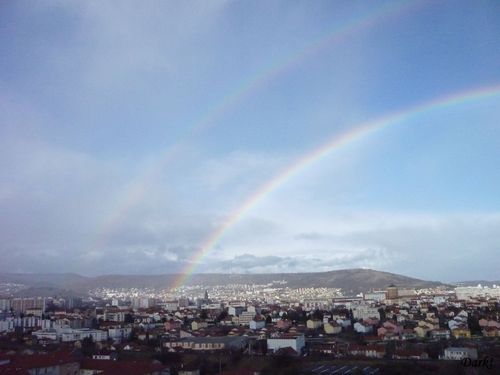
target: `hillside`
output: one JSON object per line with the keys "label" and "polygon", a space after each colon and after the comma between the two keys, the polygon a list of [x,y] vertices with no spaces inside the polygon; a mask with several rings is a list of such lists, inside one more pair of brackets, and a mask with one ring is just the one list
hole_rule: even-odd
{"label": "hillside", "polygon": [[[406,288],[414,287],[418,288],[445,285],[439,282],[422,280],[396,274],[366,269],[348,269],[325,272],[309,273],[252,274],[195,274],[188,278],[186,285],[204,285],[208,286],[228,284],[266,284],[276,281],[286,281],[288,286],[293,288],[306,287],[324,287],[341,288],[346,293],[355,293],[370,289],[385,288],[391,284]],[[18,283],[37,288],[44,287],[57,288],[84,293],[89,290],[102,287],[111,288],[147,288],[162,289],[171,287],[179,276],[175,274],[155,275],[107,275],[92,277],[87,277],[75,274],[19,274],[5,273],[0,275],[0,283]]]}

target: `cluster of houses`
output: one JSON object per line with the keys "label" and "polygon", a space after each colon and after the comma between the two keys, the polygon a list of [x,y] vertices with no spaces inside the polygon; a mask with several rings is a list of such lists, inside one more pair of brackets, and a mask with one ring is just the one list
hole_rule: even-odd
{"label": "cluster of houses", "polygon": [[[285,305],[271,304],[257,305],[251,301],[211,301],[206,297],[201,304],[192,304],[186,299],[174,301],[155,301],[150,298],[137,298],[132,301],[103,301],[81,307],[34,314],[29,312],[35,303],[16,302],[18,306],[28,306],[22,314],[4,310],[0,322],[0,336],[24,335],[25,341],[40,344],[67,344],[80,345],[83,340],[88,339],[106,349],[140,351],[153,344],[160,350],[170,352],[198,352],[237,351],[259,355],[279,353],[299,356],[314,352],[333,357],[354,357],[408,359],[429,359],[426,343],[444,341],[448,348],[440,353],[440,359],[477,358],[477,346],[471,339],[500,337],[500,323],[497,298],[489,296],[469,296],[463,301],[451,293],[417,294],[413,291],[399,291],[394,286],[385,291],[373,291],[361,296],[334,298],[328,307],[325,301],[291,302]],[[391,350],[387,349],[390,342],[395,343]]]}

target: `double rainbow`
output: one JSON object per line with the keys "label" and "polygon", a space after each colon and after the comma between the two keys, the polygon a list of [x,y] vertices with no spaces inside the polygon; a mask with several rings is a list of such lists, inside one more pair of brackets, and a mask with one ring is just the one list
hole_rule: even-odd
{"label": "double rainbow", "polygon": [[225,97],[217,104],[201,115],[197,121],[187,129],[183,137],[170,147],[135,180],[125,188],[118,201],[117,205],[100,225],[95,238],[91,239],[88,249],[89,252],[98,252],[105,247],[107,238],[130,211],[134,207],[145,197],[148,188],[153,182],[171,162],[175,160],[187,144],[198,136],[204,131],[216,125],[222,117],[234,109],[242,102],[256,93],[271,82],[286,74],[309,58],[322,51],[344,42],[357,33],[373,27],[382,22],[401,16],[427,4],[427,1],[396,1],[381,7],[375,7],[370,11],[352,18],[330,30],[324,35],[297,52],[290,55],[274,63],[237,85],[235,90]]}
{"label": "double rainbow", "polygon": [[348,131],[334,137],[296,160],[271,179],[262,185],[228,216],[204,241],[176,280],[173,286],[175,288],[183,285],[194,271],[204,256],[220,241],[222,237],[254,207],[271,193],[300,172],[313,164],[318,162],[346,146],[369,136],[386,128],[399,124],[403,124],[408,120],[417,116],[436,110],[494,97],[500,94],[500,84],[492,86],[479,88],[441,97],[391,113],[385,116],[359,124]]}

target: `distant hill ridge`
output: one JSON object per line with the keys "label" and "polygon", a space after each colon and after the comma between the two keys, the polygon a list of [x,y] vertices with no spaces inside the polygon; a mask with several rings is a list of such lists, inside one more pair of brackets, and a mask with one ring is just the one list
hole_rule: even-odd
{"label": "distant hill ridge", "polygon": [[[187,280],[185,285],[204,285],[208,286],[228,284],[267,284],[273,281],[283,280],[287,282],[287,286],[294,288],[309,287],[323,287],[340,288],[346,293],[355,293],[371,289],[384,289],[391,284],[404,288],[417,288],[445,286],[445,284],[435,281],[427,281],[396,274],[368,269],[346,269],[323,272],[297,273],[247,274],[193,274]],[[165,289],[173,285],[180,276],[179,274],[149,275],[106,275],[91,277],[70,273],[23,274],[7,273],[0,273],[0,284],[6,282],[23,284],[33,288],[58,288],[83,293],[96,288],[144,288]]]}

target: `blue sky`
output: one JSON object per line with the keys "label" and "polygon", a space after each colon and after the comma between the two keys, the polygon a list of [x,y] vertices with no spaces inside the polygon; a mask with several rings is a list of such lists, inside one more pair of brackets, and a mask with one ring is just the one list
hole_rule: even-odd
{"label": "blue sky", "polygon": [[[0,15],[0,272],[161,273],[182,271],[208,236],[255,191],[289,165],[328,139],[354,128],[361,122],[446,95],[500,83],[500,5],[497,1],[457,2],[277,1],[253,2],[216,0],[177,2],[86,1],[2,2]],[[500,231],[500,169],[500,94],[425,113],[366,137],[299,172],[247,212],[200,262],[197,272],[248,272],[306,271],[366,267],[424,278],[445,280],[498,278]],[[320,44],[335,30],[383,10],[388,12],[337,40]],[[215,112],[214,121],[197,132],[190,131]],[[474,264],[470,259],[490,259]],[[429,257],[423,268],[421,258]]]}

